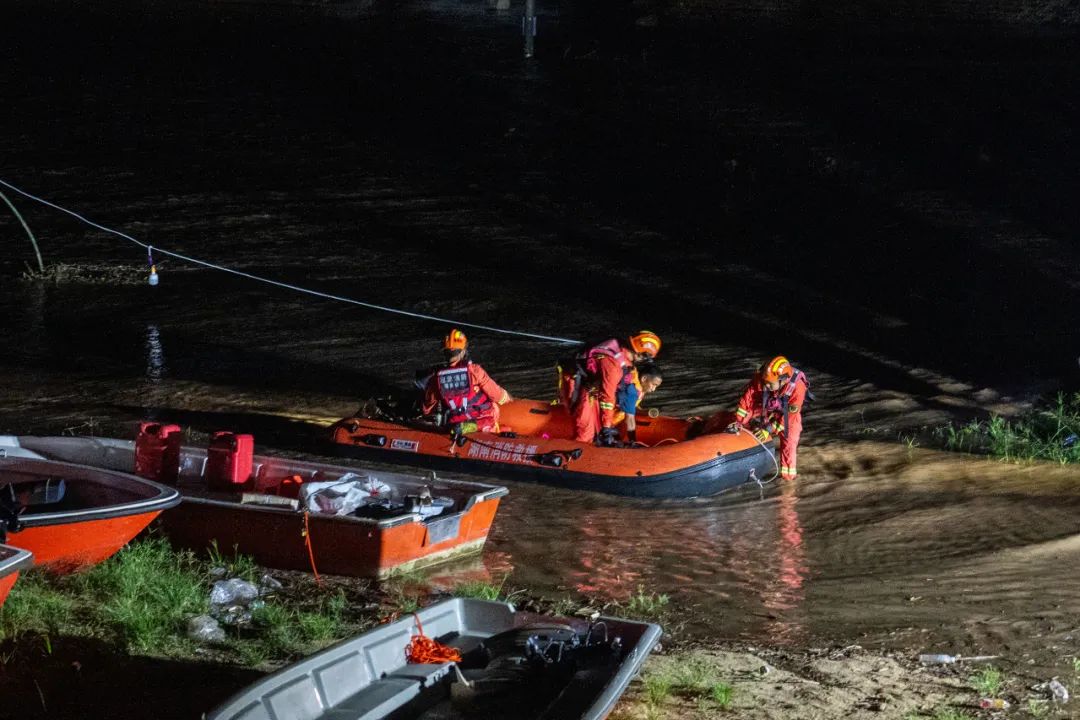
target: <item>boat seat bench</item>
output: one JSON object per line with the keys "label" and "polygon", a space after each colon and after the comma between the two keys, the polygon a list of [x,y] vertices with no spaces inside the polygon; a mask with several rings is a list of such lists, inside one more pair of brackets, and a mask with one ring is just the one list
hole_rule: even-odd
{"label": "boat seat bench", "polygon": [[366,720],[386,717],[394,710],[417,698],[425,688],[431,687],[451,672],[451,662],[440,664],[421,664],[407,665],[374,682],[370,686],[339,703],[320,717],[326,720]]}

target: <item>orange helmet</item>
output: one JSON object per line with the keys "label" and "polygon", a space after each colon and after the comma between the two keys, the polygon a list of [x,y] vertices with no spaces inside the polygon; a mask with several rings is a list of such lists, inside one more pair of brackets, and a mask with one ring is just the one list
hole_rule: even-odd
{"label": "orange helmet", "polygon": [[630,345],[634,352],[648,355],[653,358],[659,353],[661,346],[661,340],[654,332],[643,330],[629,337]]}
{"label": "orange helmet", "polygon": [[782,356],[776,356],[761,367],[760,373],[764,382],[773,382],[778,380],[784,376],[790,377],[793,373],[792,368],[786,357]]}
{"label": "orange helmet", "polygon": [[466,335],[460,330],[454,327],[444,339],[443,346],[444,350],[458,351],[467,349],[468,342]]}

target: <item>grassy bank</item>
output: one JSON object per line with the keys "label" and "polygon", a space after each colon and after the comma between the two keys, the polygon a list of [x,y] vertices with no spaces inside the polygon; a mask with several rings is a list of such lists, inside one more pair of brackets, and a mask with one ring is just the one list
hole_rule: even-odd
{"label": "grassy bank", "polygon": [[935,429],[932,434],[934,441],[950,450],[989,455],[1011,461],[1050,461],[1064,464],[1080,462],[1080,393],[1068,394],[1059,393],[1054,400],[1015,418],[993,416],[987,420],[975,421],[962,425],[951,423]]}
{"label": "grassy bank", "polygon": [[178,658],[210,654],[220,659],[254,667],[289,660],[372,625],[379,613],[359,611],[349,601],[347,590],[336,583],[323,587],[300,575],[262,599],[248,624],[225,628],[226,639],[205,647],[187,637],[189,619],[209,612],[209,593],[214,580],[226,576],[258,581],[263,572],[248,559],[218,556],[202,559],[187,551],[174,551],[164,538],[149,538],[128,546],[111,559],[83,573],[59,577],[37,571],[23,574],[0,612],[0,639],[14,641],[27,634],[40,636],[48,646],[62,638],[102,638],[120,652]]}
{"label": "grassy bank", "polygon": [[[550,600],[528,596],[524,590],[509,587],[507,575],[495,581],[467,580],[445,589],[432,589],[421,571],[403,575],[381,584],[355,578],[327,577],[318,585],[310,574],[295,572],[268,572],[246,557],[225,553],[214,546],[205,557],[173,549],[165,539],[152,536],[129,545],[111,559],[83,573],[58,577],[38,570],[23,574],[0,612],[0,650],[30,636],[39,638],[44,648],[71,638],[92,638],[107,642],[117,653],[179,659],[212,659],[251,668],[269,669],[449,596],[510,601],[529,610],[558,615],[597,611],[645,620],[661,620],[667,609],[667,596],[649,594],[642,588],[624,603],[582,608],[582,602],[569,598]],[[225,640],[207,643],[188,638],[189,620],[210,613],[210,594],[214,581],[236,577],[259,585],[268,576],[281,585],[253,605],[250,622],[225,627]]]}

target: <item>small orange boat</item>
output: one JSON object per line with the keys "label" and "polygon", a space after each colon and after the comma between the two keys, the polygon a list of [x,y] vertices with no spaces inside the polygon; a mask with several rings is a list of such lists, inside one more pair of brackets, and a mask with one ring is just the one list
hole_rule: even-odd
{"label": "small orange boat", "polygon": [[[260,455],[251,456],[250,472],[233,489],[208,488],[209,465],[207,448],[180,447],[177,484],[184,501],[161,516],[161,525],[173,544],[203,552],[213,541],[221,550],[249,555],[266,567],[362,577],[383,577],[411,569],[432,565],[482,551],[501,499],[509,493],[503,486],[444,479],[435,476],[380,472]],[[131,472],[136,464],[136,442],[107,438],[23,436],[0,438],[0,445],[17,446],[20,451],[101,468]],[[376,503],[366,504],[347,514],[337,515],[307,512],[298,500],[305,484],[335,485],[358,481],[378,489]]]}
{"label": "small orange boat", "polygon": [[0,607],[4,603],[18,577],[20,571],[27,569],[33,564],[32,554],[25,550],[5,545],[0,545]]}
{"label": "small orange boat", "polygon": [[472,433],[453,440],[444,430],[426,422],[395,418],[388,409],[369,403],[362,416],[343,419],[332,427],[332,440],[338,454],[499,477],[531,480],[570,488],[630,496],[657,498],[680,498],[715,495],[745,483],[772,476],[776,467],[771,449],[755,440],[750,433],[705,432],[697,434],[702,428],[724,428],[723,416],[715,416],[706,423],[670,417],[637,416],[638,447],[611,448],[573,441],[572,420],[563,406],[530,400],[516,400],[501,407],[501,433]]}
{"label": "small orange boat", "polygon": [[144,479],[121,473],[35,458],[12,457],[7,447],[0,459],[0,511],[4,516],[0,524],[6,531],[4,542],[33,553],[35,564],[57,572],[70,572],[101,562],[114,554],[141,531],[164,510],[177,505],[181,498],[176,490]]}

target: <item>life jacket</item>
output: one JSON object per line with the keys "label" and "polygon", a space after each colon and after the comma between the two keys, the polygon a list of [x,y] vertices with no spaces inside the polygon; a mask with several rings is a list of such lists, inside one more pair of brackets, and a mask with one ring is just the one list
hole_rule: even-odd
{"label": "life jacket", "polygon": [[611,338],[588,348],[578,353],[573,359],[572,363],[560,363],[560,368],[564,368],[569,364],[575,371],[571,382],[570,407],[576,404],[581,394],[582,389],[594,384],[600,374],[600,366],[601,358],[606,357],[612,359],[619,364],[623,372],[622,384],[631,383],[631,375],[634,368],[633,363],[629,362],[622,350],[622,346],[617,338]]}
{"label": "life jacket", "polygon": [[474,391],[470,376],[469,368],[471,361],[462,365],[443,369],[435,373],[440,399],[447,411],[446,422],[451,425],[485,418],[489,415],[493,404],[488,395],[478,388]]}
{"label": "life jacket", "polygon": [[601,357],[607,357],[615,360],[625,366],[621,343],[614,337],[581,352],[577,357],[579,366],[584,370],[587,375],[594,376],[599,374],[599,363]]}
{"label": "life jacket", "polygon": [[784,431],[786,435],[788,429],[788,409],[791,397],[794,393],[798,380],[807,384],[807,401],[815,398],[810,391],[808,377],[802,371],[792,368],[794,372],[790,380],[774,394],[763,383],[762,388],[762,417],[766,418],[778,413],[783,417]]}
{"label": "life jacket", "polygon": [[638,373],[636,369],[631,368],[627,376],[627,381],[621,383],[616,393],[616,406],[621,411],[626,412],[624,407],[627,403],[627,397],[632,391],[636,391],[634,394],[634,405],[635,409],[639,406],[643,398],[643,390]]}

